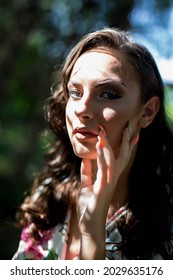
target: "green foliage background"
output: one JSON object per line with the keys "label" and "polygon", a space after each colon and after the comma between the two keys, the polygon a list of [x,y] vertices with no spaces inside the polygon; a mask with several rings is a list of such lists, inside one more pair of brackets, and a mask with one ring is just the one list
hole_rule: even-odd
{"label": "green foliage background", "polygon": [[[96,28],[102,27],[106,25],[118,27],[125,29],[130,29],[131,27],[129,16],[134,6],[136,1],[130,0],[123,0],[119,1],[111,0],[91,0],[87,1],[73,0],[17,0],[1,0],[0,3],[0,250],[0,259],[11,259],[18,245],[20,230],[14,227],[15,215],[17,209],[23,198],[24,192],[28,189],[32,182],[34,176],[39,170],[43,164],[46,145],[44,138],[44,130],[46,127],[43,111],[45,100],[49,97],[50,91],[52,73],[59,67],[70,49],[77,40],[87,32]],[[165,4],[167,9],[170,5],[170,1],[157,1]],[[166,9],[163,4],[160,9]]]}

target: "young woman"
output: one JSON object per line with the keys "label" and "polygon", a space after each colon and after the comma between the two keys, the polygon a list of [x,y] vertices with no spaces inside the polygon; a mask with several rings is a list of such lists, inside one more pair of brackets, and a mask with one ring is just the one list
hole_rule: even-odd
{"label": "young woman", "polygon": [[165,96],[163,83],[155,62],[149,51],[144,47],[131,41],[126,33],[112,28],[106,28],[86,35],[71,51],[65,62],[60,74],[60,82],[54,85],[47,112],[47,119],[56,136],[56,140],[49,156],[47,163],[41,173],[35,180],[32,189],[21,206],[19,219],[23,228],[19,247],[13,259],[164,259],[173,259],[172,199],[173,179],[173,133],[167,121],[164,105]]}

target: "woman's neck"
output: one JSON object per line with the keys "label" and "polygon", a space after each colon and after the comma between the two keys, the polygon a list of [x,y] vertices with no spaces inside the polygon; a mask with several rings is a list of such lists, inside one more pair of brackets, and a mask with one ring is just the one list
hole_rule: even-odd
{"label": "woman's neck", "polygon": [[112,216],[117,210],[128,203],[129,199],[129,180],[127,175],[127,177],[123,176],[122,175],[119,179],[114,192],[111,203],[109,209],[108,213],[108,217]]}

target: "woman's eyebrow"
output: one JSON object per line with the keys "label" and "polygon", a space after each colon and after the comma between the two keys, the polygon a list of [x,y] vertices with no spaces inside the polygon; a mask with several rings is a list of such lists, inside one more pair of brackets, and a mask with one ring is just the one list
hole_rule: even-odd
{"label": "woman's eyebrow", "polygon": [[114,79],[104,79],[106,80],[97,81],[97,82],[95,86],[96,87],[102,86],[108,84],[119,84],[125,87],[126,89],[127,87],[127,86],[124,82]]}
{"label": "woman's eyebrow", "polygon": [[[124,82],[114,79],[105,79],[103,80],[98,80],[93,84],[95,84],[94,86],[95,88],[109,84],[116,85],[118,84],[124,86],[126,89],[127,87],[127,86]],[[77,86],[81,86],[82,83],[79,82],[75,80],[69,80],[67,84],[67,87],[71,86],[69,85],[74,86],[72,85]]]}
{"label": "woman's eyebrow", "polygon": [[82,85],[80,83],[74,80],[69,80],[67,84],[67,87],[71,85]]}

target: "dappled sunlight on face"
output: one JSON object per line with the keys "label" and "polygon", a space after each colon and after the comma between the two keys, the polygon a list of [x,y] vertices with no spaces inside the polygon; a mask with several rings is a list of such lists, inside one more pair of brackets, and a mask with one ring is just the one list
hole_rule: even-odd
{"label": "dappled sunlight on face", "polygon": [[[122,139],[122,132],[130,120],[133,132],[136,129],[140,115],[142,107],[140,100],[140,89],[138,81],[132,68],[120,52],[112,52],[100,49],[94,49],[81,55],[74,65],[68,84],[68,93],[69,97],[66,109],[66,121],[68,133],[75,153],[80,157],[96,158],[96,153],[95,146],[97,141],[98,129],[100,124],[105,130],[111,146],[116,155],[117,152]],[[84,131],[79,131],[75,131],[76,128],[80,128]]]}

